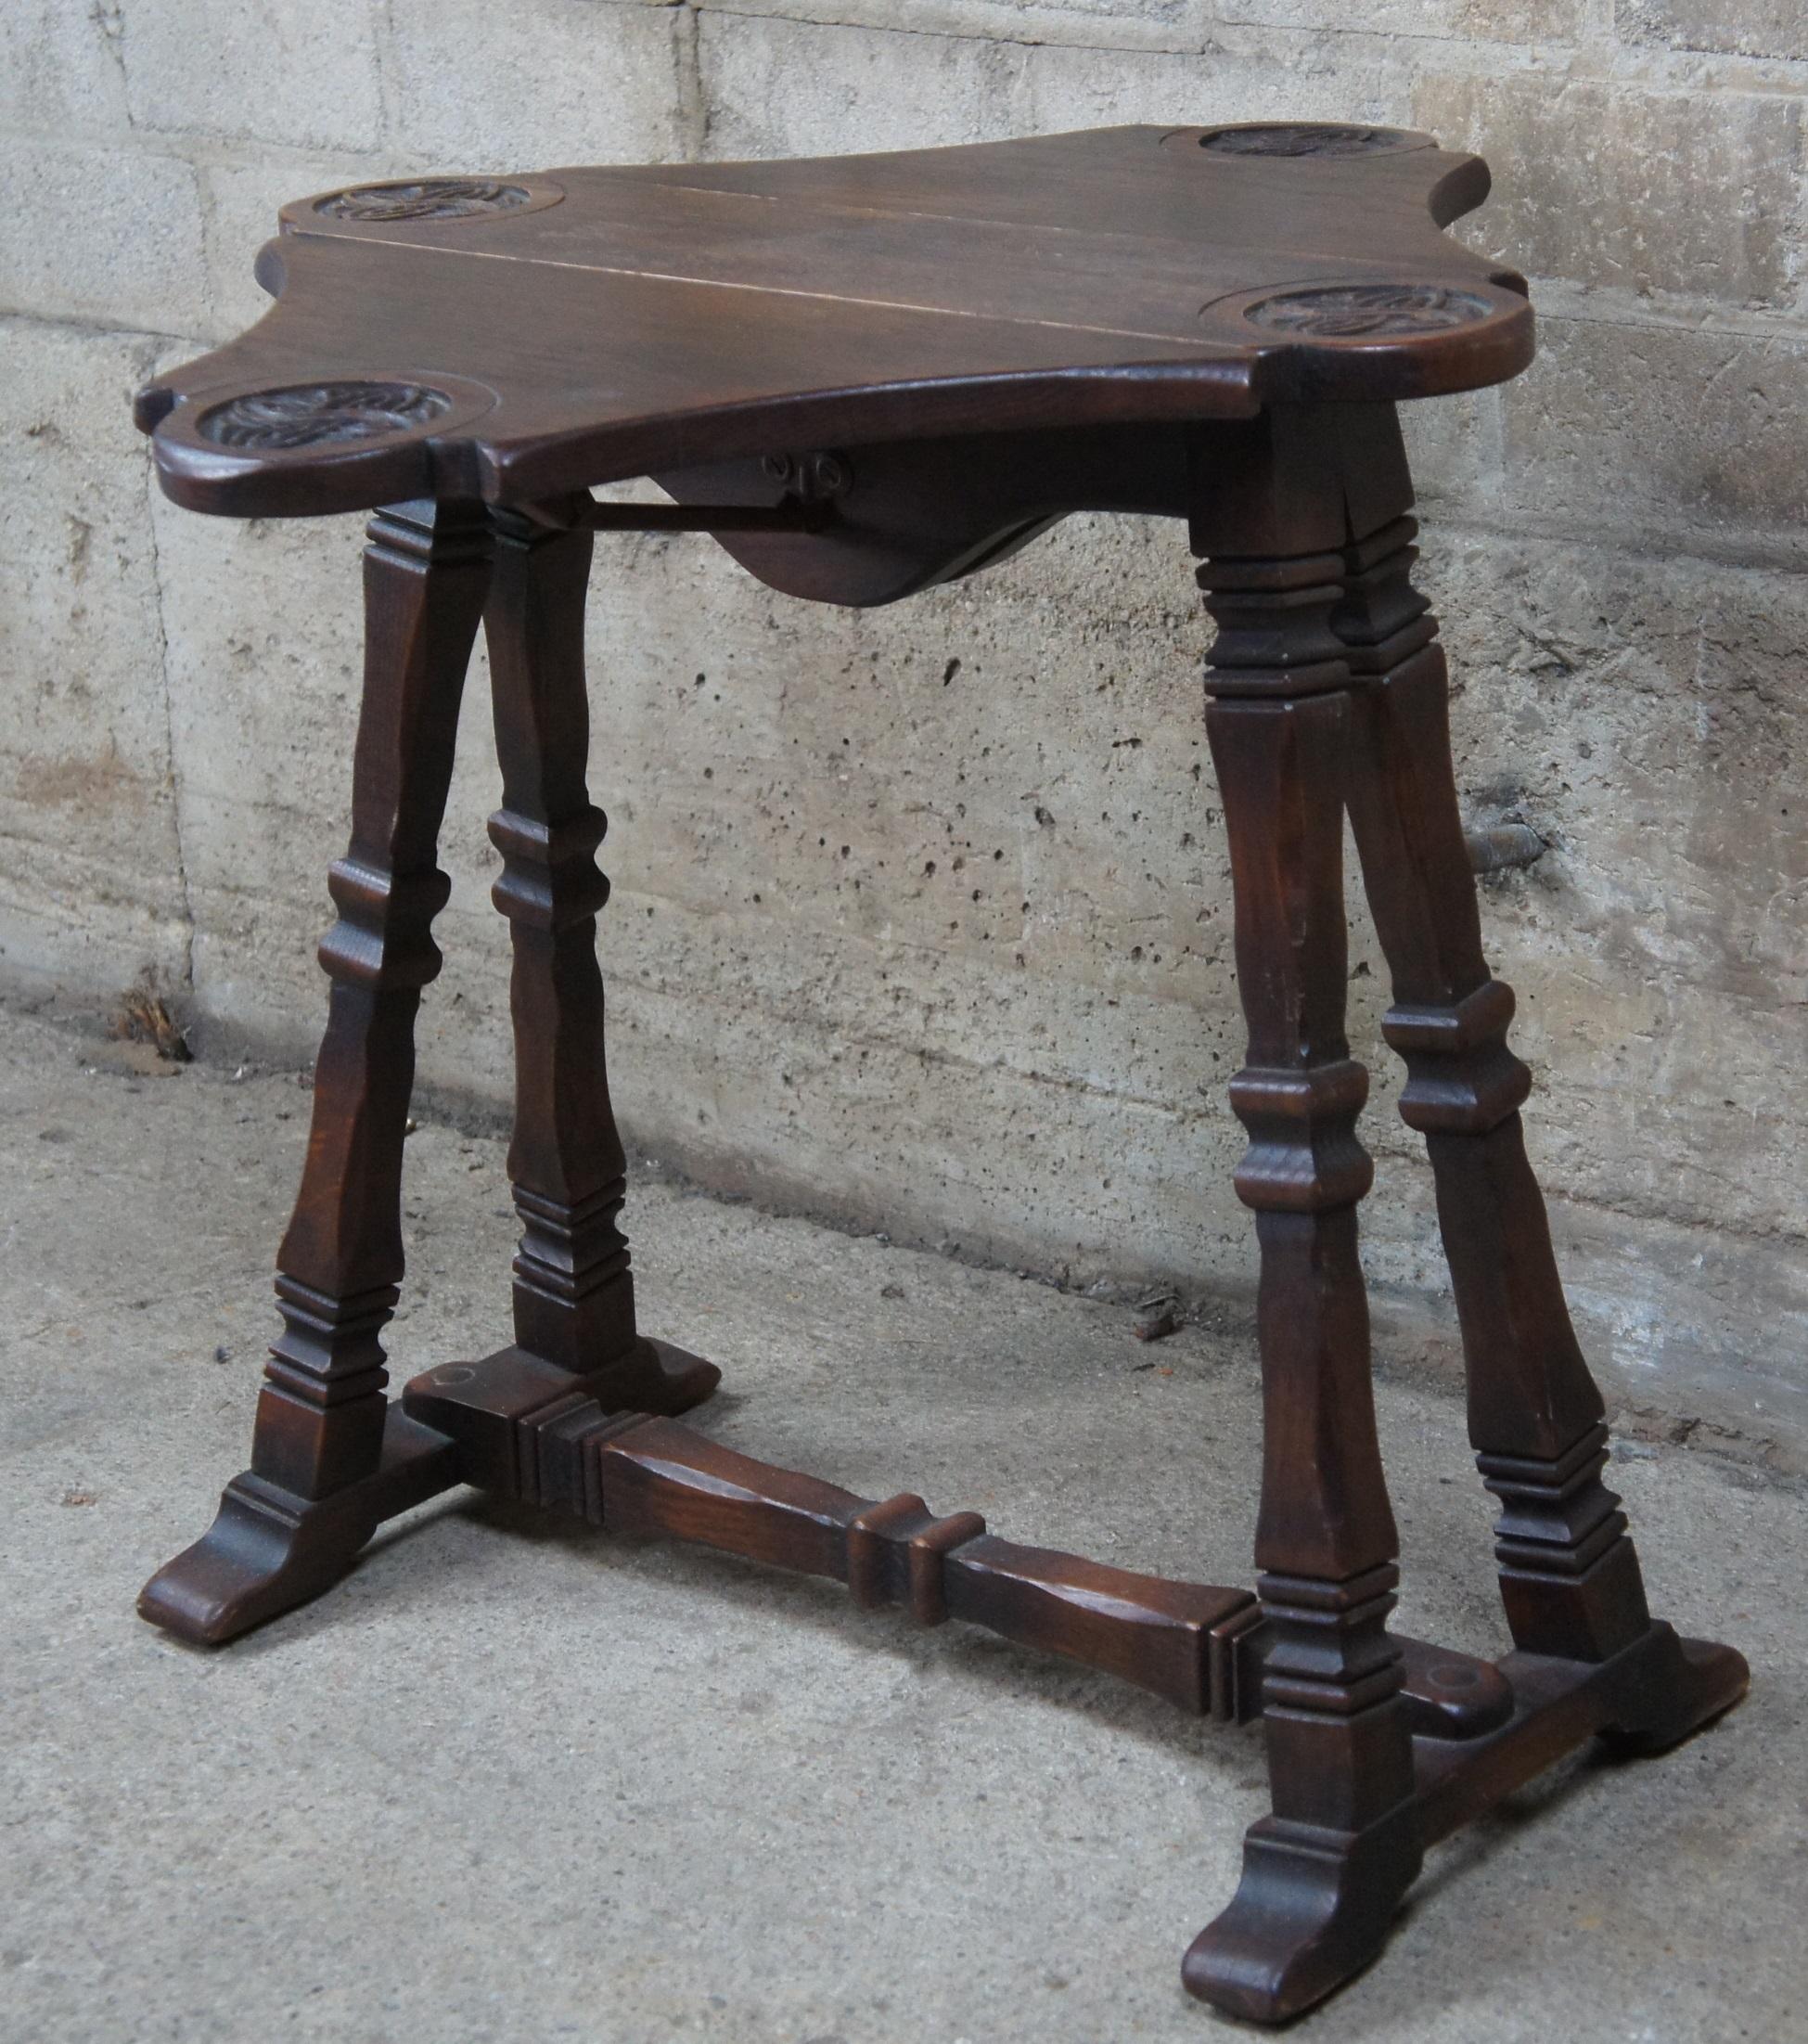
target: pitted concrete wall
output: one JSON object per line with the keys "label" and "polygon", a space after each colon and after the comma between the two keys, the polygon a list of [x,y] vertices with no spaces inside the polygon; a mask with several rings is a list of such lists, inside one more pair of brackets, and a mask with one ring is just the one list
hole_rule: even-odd
{"label": "pitted concrete wall", "polygon": [[[828,153],[1131,121],[1346,118],[1425,127],[1494,162],[1497,197],[1464,231],[1532,274],[1544,353],[1518,384],[1411,412],[1434,594],[1458,679],[1459,777],[1474,820],[1530,822],[1551,849],[1486,890],[1492,951],[1522,996],[1519,1041],[1542,1081],[1532,1140],[1594,1350],[1623,1395],[1763,1436],[1808,1410],[1808,302],[1801,262],[1808,19],[1789,0],[518,0],[504,11],[468,0],[14,0],[0,15],[0,309],[4,322],[0,975],[9,986],[103,998],[153,965],[211,1031],[302,1052],[323,1006],[311,945],[326,917],[321,869],[340,847],[358,665],[354,521],[239,526],[180,514],[156,496],[124,406],[135,381],[257,315],[250,261],[283,199],[354,179],[598,160]],[[612,815],[606,919],[617,1095],[637,1147],[704,1181],[1084,1281],[1175,1277],[1195,1293],[1248,1287],[1250,1231],[1227,1186],[1238,1138],[1223,1094],[1239,1054],[1226,876],[1196,677],[1208,636],[1176,529],[1079,519],[995,572],[889,611],[857,616],[793,605],[748,582],[703,539],[602,541],[594,597],[595,791]],[[446,838],[448,970],[428,999],[421,1070],[436,1086],[500,1099],[507,1079],[503,931],[487,906],[491,774],[479,675]],[[1365,1129],[1383,1169],[1365,1218],[1373,1275],[1403,1299],[1443,1285],[1423,1166],[1388,1111],[1394,1079],[1374,1034],[1385,973],[1358,921],[1353,1033],[1380,1081]]]}

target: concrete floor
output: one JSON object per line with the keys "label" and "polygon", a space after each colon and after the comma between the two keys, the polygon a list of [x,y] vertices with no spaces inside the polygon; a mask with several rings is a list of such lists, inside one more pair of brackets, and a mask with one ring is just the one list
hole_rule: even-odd
{"label": "concrete floor", "polygon": [[[0,1015],[6,1573],[0,1685],[6,1776],[0,1874],[0,2038],[459,2044],[698,2038],[717,2044],[1100,2044],[1228,2034],[1178,1987],[1180,1951],[1233,1889],[1241,1832],[1265,1802],[1258,1738],[1207,1729],[1104,1678],[955,1627],[916,1634],[896,1614],[859,1615],[837,1588],[546,1523],[458,1495],[392,1528],[333,1596],[217,1655],[181,1650],[133,1615],[140,1580],[206,1524],[219,1484],[239,1467],[270,1313],[267,1271],[303,1147],[309,1095],[292,1075],[137,1072],[120,1048],[19,1015]],[[1801,1490],[1686,1451],[1631,1444],[1619,1469],[1659,1609],[1749,1652],[1754,1691],[1725,1724],[1664,1760],[1617,1768],[1576,1760],[1435,1856],[1384,1961],[1308,2025],[1325,2038],[1712,2040],[1808,2038],[1802,1686],[1808,1665]],[[725,1441],[878,1495],[915,1487],[940,1509],[979,1508],[1000,1532],[1212,1580],[1245,1580],[1257,1435],[1254,1357],[1237,1318],[1143,1348],[1123,1308],[651,1186],[631,1206],[644,1324],[721,1360],[730,1385],[699,1422]],[[411,1287],[391,1343],[398,1376],[502,1342],[512,1234],[498,1142],[429,1123],[410,1141]],[[1382,1366],[1378,1398],[1408,1568],[1402,1626],[1483,1652],[1496,1644],[1485,1511],[1448,1392]]]}

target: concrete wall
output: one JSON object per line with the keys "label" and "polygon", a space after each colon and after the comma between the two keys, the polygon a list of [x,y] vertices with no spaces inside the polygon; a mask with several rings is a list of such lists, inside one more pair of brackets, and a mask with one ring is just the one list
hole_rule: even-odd
{"label": "concrete wall", "polygon": [[[1551,846],[1532,871],[1489,882],[1488,924],[1542,1087],[1533,1139],[1594,1348],[1623,1395],[1762,1438],[1808,1410],[1802,1146],[1808,1118],[1808,353],[1801,236],[1808,25],[1793,0],[517,0],[504,10],[471,0],[12,0],[0,14],[0,269],[6,487],[0,504],[0,974],[12,989],[103,997],[154,965],[213,1034],[301,1051],[322,1009],[310,947],[326,916],[321,868],[340,845],[357,663],[354,521],[277,528],[197,520],[157,497],[124,408],[134,382],[256,315],[250,258],[287,196],[403,172],[888,148],[1120,122],[1349,118],[1425,127],[1494,162],[1498,195],[1468,232],[1533,276],[1545,349],[1519,383],[1411,417],[1429,533],[1426,568],[1458,674],[1459,777],[1475,820],[1525,819]],[[1223,1095],[1240,1051],[1223,854],[1196,675],[1208,635],[1176,530],[1082,519],[976,583],[875,615],[806,610],[747,583],[702,539],[606,541],[595,588],[596,791],[612,814],[607,923],[619,1097],[640,1149],[710,1183],[1084,1281],[1157,1274],[1241,1299],[1250,1274],[1250,1230],[1226,1185],[1238,1139]],[[486,904],[491,786],[481,691],[475,691],[444,857],[456,881],[422,1061],[434,1085],[498,1098],[506,1086],[502,931]],[[1382,1079],[1366,1130],[1383,1170],[1366,1224],[1374,1277],[1402,1301],[1442,1285],[1423,1169],[1388,1110],[1394,1078],[1373,1034],[1384,974],[1358,926],[1355,1031]]]}

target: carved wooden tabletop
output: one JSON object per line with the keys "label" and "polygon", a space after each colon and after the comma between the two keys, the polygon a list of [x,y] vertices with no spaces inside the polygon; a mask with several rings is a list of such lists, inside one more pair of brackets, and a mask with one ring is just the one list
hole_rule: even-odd
{"label": "carved wooden tabletop", "polygon": [[605,482],[802,447],[918,441],[972,433],[1250,418],[1272,402],[1416,398],[1501,381],[1525,366],[1534,344],[1522,278],[1449,240],[1441,228],[1485,198],[1486,166],[1406,130],[1252,124],[1210,129],[1122,128],[962,148],[796,161],[572,170],[361,186],[291,203],[257,271],[278,302],[245,336],[150,384],[137,402],[166,492],[191,508],[247,517],[345,511],[421,495],[527,504]]}

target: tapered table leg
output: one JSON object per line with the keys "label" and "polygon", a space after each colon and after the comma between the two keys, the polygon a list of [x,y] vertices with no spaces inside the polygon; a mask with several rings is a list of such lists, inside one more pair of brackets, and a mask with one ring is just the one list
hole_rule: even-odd
{"label": "tapered table leg", "polygon": [[[1652,1626],[1638,1563],[1618,1498],[1600,1481],[1608,1455],[1605,1408],[1573,1331],[1555,1259],[1544,1202],[1526,1154],[1519,1109],[1530,1092],[1530,1074],[1506,1043],[1514,997],[1490,972],[1482,951],[1476,892],[1466,855],[1450,757],[1445,663],[1425,601],[1411,589],[1414,522],[1402,517],[1345,549],[1345,596],[1333,621],[1359,681],[1352,698],[1351,815],[1376,923],[1392,977],[1392,1003],[1382,1030],[1408,1067],[1399,1112],[1426,1138],[1467,1361],[1469,1433],[1485,1483],[1502,1501],[1496,1541],[1502,1596],[1514,1643],[1523,1652],[1598,1664],[1641,1638]],[[1686,1662],[1679,1649],[1668,1659],[1670,1682],[1646,1684],[1647,1716],[1621,1731],[1645,1748],[1671,1742],[1734,1701],[1744,1687],[1744,1664],[1727,1649]]]}
{"label": "tapered table leg", "polygon": [[1347,946],[1341,878],[1342,789],[1348,734],[1347,669],[1327,623],[1338,593],[1336,555],[1213,560],[1199,575],[1221,631],[1209,676],[1208,725],[1232,855],[1238,979],[1249,1032],[1248,1064],[1232,1083],[1232,1102],[1250,1138],[1236,1187],[1256,1215],[1262,1262],[1258,1310],[1263,1387],[1263,1473],[1256,1543],[1257,1589],[1270,1638],[1262,1692],[1274,1810],[1248,1833],[1240,1888],[1228,1909],[1197,1938],[1184,1963],[1186,1986],[1223,2009],[1262,2021],[1283,2021],[1326,1996],[1376,1955],[1420,1858],[1400,1656],[1385,1625],[1395,1598],[1397,1540],[1379,1456],[1370,1383],[1367,1306],[1357,1251],[1356,1206],[1373,1174],[1353,1130],[1367,1084],[1344,1038]]}
{"label": "tapered table leg", "polygon": [[507,1164],[523,1231],[513,1271],[516,1345],[587,1381],[587,1391],[605,1406],[673,1414],[707,1397],[720,1379],[715,1367],[638,1337],[628,1245],[618,1223],[625,1194],[625,1157],[610,1103],[606,1070],[604,990],[596,951],[596,917],[609,891],[595,859],[608,824],[586,792],[589,712],[584,680],[583,618],[594,538],[583,525],[560,526],[551,507],[545,522],[497,513],[495,568],[485,620],[494,683],[496,741],[504,785],[502,808],[490,819],[490,833],[505,863],[493,897],[512,928],[511,1008],[516,1052],[515,1125]]}
{"label": "tapered table leg", "polygon": [[430,927],[450,889],[435,854],[452,766],[460,696],[489,576],[489,530],[480,508],[413,502],[373,518],[364,564],[366,636],[365,688],[354,759],[352,843],[328,878],[339,916],[318,953],[333,987],[314,1077],[312,1125],[300,1195],[278,1256],[276,1293],[285,1328],[273,1347],[257,1408],[250,1469],[229,1486],[212,1530],[150,1580],[139,1601],[143,1615],[190,1639],[217,1643],[318,1594],[342,1575],[380,1519],[454,1480],[445,1447],[388,1406],[382,1334],[404,1276],[400,1197],[403,1148],[415,1061],[414,1026],[422,989],[442,964]]}

